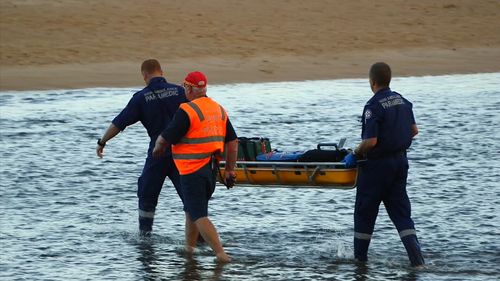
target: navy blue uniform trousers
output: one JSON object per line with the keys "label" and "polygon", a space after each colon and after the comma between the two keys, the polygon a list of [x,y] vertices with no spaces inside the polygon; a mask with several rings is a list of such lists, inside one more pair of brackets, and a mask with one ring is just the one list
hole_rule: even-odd
{"label": "navy blue uniform trousers", "polygon": [[177,193],[182,201],[182,195],[180,187],[180,179],[178,171],[172,159],[171,155],[166,156],[156,159],[149,155],[146,160],[142,173],[138,180],[138,191],[137,191],[139,210],[139,227],[141,231],[151,231],[158,199],[160,193],[166,177],[168,176],[175,188]]}
{"label": "navy blue uniform trousers", "polygon": [[414,223],[411,217],[411,205],[406,190],[406,184],[408,172],[408,161],[405,155],[401,154],[378,159],[371,159],[359,165],[360,174],[358,178],[354,217],[354,228],[355,234],[354,238],[355,258],[361,261],[366,261],[368,248],[374,228],[379,209],[380,202],[383,202],[390,218],[396,227],[412,264],[417,265],[423,264],[420,248],[414,227]]}

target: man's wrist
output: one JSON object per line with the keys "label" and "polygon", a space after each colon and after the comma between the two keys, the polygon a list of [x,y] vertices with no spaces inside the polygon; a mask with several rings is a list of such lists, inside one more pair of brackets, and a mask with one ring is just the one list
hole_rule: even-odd
{"label": "man's wrist", "polygon": [[235,171],[232,169],[225,169],[225,173],[230,174],[235,174]]}
{"label": "man's wrist", "polygon": [[160,134],[157,139],[155,143],[155,145],[158,145],[159,147],[163,147],[167,145],[168,142],[167,141],[165,137],[161,134]]}
{"label": "man's wrist", "polygon": [[97,141],[97,144],[100,146],[105,147],[106,146],[106,142],[101,142],[103,141],[99,138]]}

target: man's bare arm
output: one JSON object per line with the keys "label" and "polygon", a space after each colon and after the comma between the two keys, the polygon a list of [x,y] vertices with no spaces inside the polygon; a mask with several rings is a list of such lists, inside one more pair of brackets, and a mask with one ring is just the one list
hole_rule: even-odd
{"label": "man's bare arm", "polygon": [[354,150],[354,154],[356,155],[363,156],[363,157],[371,150],[376,146],[377,142],[377,137],[373,138],[364,139]]}
{"label": "man's bare arm", "polygon": [[[103,135],[100,140],[100,143],[105,144],[106,144],[106,142],[115,137],[121,130],[112,123],[111,123]],[[104,148],[104,146],[102,145],[97,145],[96,150],[97,156],[100,158],[102,158],[104,154],[103,152]]]}

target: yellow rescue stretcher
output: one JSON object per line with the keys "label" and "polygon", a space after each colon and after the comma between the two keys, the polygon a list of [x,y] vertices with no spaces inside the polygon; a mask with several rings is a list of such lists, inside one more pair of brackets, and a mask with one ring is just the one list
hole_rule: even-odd
{"label": "yellow rescue stretcher", "polygon": [[[249,185],[272,186],[295,187],[307,187],[341,189],[351,189],[356,187],[358,172],[358,168],[345,168],[345,164],[341,162],[303,162],[251,161],[237,161],[237,166],[235,170],[237,175],[236,181],[236,185]],[[225,165],[225,161],[219,162],[220,172],[217,179],[222,183],[220,177],[224,175]]]}

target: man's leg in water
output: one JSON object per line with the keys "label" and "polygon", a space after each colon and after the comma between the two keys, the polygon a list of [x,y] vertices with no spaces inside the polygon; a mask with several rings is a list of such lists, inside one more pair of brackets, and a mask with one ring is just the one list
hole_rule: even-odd
{"label": "man's leg in water", "polygon": [[185,231],[186,247],[186,251],[190,253],[192,253],[193,252],[199,237],[199,232],[197,227],[192,221],[189,214],[185,211]]}
{"label": "man's leg in water", "polygon": [[218,235],[216,229],[208,217],[203,217],[198,219],[194,222],[198,229],[200,234],[211,248],[213,249],[216,254],[217,260],[220,262],[230,262],[231,258],[226,254],[223,248]]}
{"label": "man's leg in water", "polygon": [[139,213],[139,228],[142,235],[147,235],[152,231],[152,227],[159,195],[167,174],[168,165],[164,159],[154,159],[151,157],[147,157],[142,173],[138,180],[138,192],[137,190]]}
{"label": "man's leg in water", "polygon": [[229,262],[230,260],[229,256],[224,252],[216,229],[208,218],[208,201],[211,197],[215,189],[215,180],[210,165],[210,164],[191,174],[181,176],[181,184],[184,201],[184,210],[187,214],[186,219],[186,248],[194,247],[196,242],[193,224],[199,233],[212,249],[215,251],[218,261],[223,262]]}

